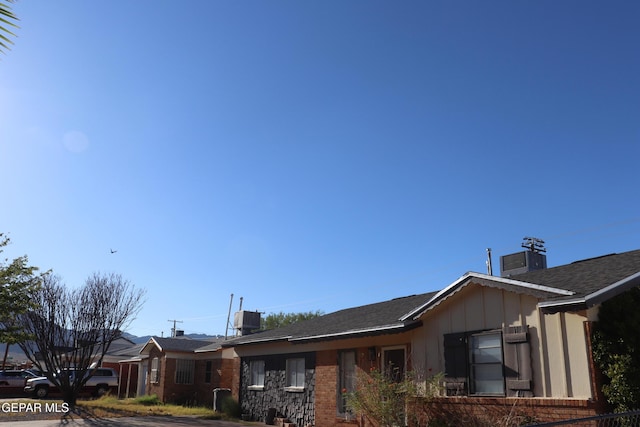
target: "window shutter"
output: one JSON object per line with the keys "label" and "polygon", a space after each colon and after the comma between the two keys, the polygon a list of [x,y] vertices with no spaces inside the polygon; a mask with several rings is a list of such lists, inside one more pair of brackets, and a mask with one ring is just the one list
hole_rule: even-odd
{"label": "window shutter", "polygon": [[507,397],[533,397],[532,384],[530,346],[528,326],[517,326],[507,327],[504,336],[504,365]]}
{"label": "window shutter", "polygon": [[444,341],[445,375],[445,384],[447,396],[466,395],[467,391],[467,383],[468,373],[467,368],[468,364],[467,357],[467,341],[464,333],[456,333],[452,334],[444,334]]}

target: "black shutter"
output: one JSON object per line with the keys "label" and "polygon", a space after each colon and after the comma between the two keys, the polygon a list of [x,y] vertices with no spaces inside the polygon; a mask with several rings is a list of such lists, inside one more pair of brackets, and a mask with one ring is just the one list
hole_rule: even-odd
{"label": "black shutter", "polygon": [[531,366],[531,357],[528,326],[514,326],[506,328],[504,335],[504,368],[506,387],[506,394],[510,397],[533,397]]}
{"label": "black shutter", "polygon": [[448,396],[467,395],[468,364],[467,353],[468,353],[466,336],[464,333],[444,334],[445,382],[446,391]]}

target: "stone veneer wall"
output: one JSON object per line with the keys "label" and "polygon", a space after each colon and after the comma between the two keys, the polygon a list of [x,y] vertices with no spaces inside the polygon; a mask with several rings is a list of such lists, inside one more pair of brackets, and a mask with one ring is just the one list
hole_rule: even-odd
{"label": "stone veneer wall", "polygon": [[[315,353],[296,353],[258,357],[242,358],[241,367],[240,401],[243,413],[249,413],[254,421],[265,421],[269,408],[275,408],[278,414],[281,414],[300,427],[314,424],[315,366]],[[303,391],[286,391],[286,359],[291,358],[300,358],[305,357],[305,386]],[[249,390],[250,372],[250,364],[251,360],[265,360],[265,381],[263,390]]]}

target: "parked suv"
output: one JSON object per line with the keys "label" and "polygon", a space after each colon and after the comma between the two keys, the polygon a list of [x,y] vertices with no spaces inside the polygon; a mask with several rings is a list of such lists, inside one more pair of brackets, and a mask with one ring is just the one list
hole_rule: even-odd
{"label": "parked suv", "polygon": [[[83,391],[91,393],[98,396],[101,396],[118,387],[118,375],[114,369],[108,368],[96,368],[87,371],[88,379],[84,387]],[[59,392],[58,387],[51,382],[47,377],[38,377],[36,378],[28,379],[24,388],[24,391],[39,398],[43,398],[47,396],[51,393]],[[76,371],[73,369],[59,371],[55,375],[70,375],[70,381],[72,381]]]}
{"label": "parked suv", "polygon": [[30,371],[26,370],[2,370],[0,373],[0,392],[10,392],[21,391],[24,387],[27,379],[36,377],[36,375]]}

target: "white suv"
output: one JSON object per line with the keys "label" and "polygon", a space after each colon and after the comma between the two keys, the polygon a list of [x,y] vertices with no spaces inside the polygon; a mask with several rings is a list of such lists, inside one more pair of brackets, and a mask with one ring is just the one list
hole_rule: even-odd
{"label": "white suv", "polygon": [[[118,385],[118,375],[114,369],[108,368],[97,368],[88,370],[87,373],[90,376],[85,385],[83,391],[91,392],[93,395],[101,396],[107,393],[112,389],[117,389]],[[28,379],[24,388],[24,391],[39,398],[44,398],[51,393],[59,392],[58,387],[45,377],[39,377]],[[74,369],[65,370],[61,374],[72,376],[70,377],[71,382],[75,373]],[[54,375],[60,375],[60,371]]]}

